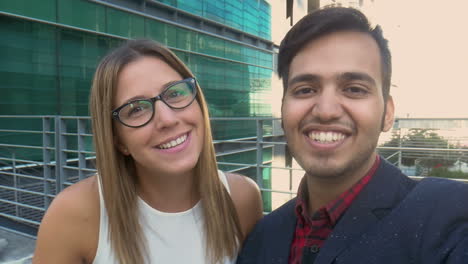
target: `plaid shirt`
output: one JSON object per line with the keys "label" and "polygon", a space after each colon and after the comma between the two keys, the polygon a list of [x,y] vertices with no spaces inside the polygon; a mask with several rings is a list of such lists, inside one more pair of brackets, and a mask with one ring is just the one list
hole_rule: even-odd
{"label": "plaid shirt", "polygon": [[350,189],[343,193],[336,199],[325,206],[319,209],[310,217],[307,208],[307,186],[305,182],[305,176],[301,181],[298,192],[298,196],[295,209],[297,219],[294,237],[291,246],[289,260],[289,264],[313,263],[321,247],[332,231],[334,227],[349,206],[370,180],[380,164],[380,159],[378,155],[372,167],[367,174],[351,187]]}

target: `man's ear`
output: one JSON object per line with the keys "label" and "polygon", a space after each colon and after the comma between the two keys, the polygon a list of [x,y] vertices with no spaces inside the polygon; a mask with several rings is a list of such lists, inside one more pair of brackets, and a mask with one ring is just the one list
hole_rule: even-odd
{"label": "man's ear", "polygon": [[384,116],[382,122],[382,131],[385,132],[389,131],[392,127],[394,122],[394,111],[395,109],[393,99],[389,94],[389,96],[385,104],[387,105],[385,105],[386,111],[385,109]]}

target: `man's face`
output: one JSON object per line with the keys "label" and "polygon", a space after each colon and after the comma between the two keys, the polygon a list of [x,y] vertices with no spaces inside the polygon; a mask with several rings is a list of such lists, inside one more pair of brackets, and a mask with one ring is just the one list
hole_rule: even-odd
{"label": "man's face", "polygon": [[284,95],[282,109],[282,121],[288,145],[292,154],[298,162],[309,175],[315,178],[326,178],[342,176],[356,178],[362,177],[373,164],[375,157],[375,150],[380,132],[389,130],[393,122],[393,102],[391,97],[387,100],[385,112],[382,90],[381,58],[377,44],[370,36],[364,33],[344,31],[328,34],[309,43],[297,53],[290,65],[288,84]]}

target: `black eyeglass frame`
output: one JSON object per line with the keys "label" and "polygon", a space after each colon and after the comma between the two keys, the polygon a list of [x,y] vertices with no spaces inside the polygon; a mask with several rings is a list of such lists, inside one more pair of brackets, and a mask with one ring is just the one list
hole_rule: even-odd
{"label": "black eyeglass frame", "polygon": [[[154,97],[145,99],[138,99],[130,101],[120,106],[112,111],[112,115],[113,119],[117,120],[122,124],[128,127],[137,128],[142,127],[146,125],[153,119],[155,112],[155,105],[156,101],[160,100],[171,109],[183,109],[191,105],[196,98],[198,93],[197,89],[197,83],[196,78],[190,77],[185,79],[172,83],[168,86],[158,95]],[[152,114],[148,121],[141,125],[135,126],[129,125],[125,123],[120,119],[119,115],[121,110],[130,104],[141,101],[145,101],[149,102],[152,106]],[[164,94],[172,87],[181,83],[186,83],[192,87],[193,91],[193,97],[191,101],[185,106],[181,107],[174,107],[167,103],[163,98]]]}

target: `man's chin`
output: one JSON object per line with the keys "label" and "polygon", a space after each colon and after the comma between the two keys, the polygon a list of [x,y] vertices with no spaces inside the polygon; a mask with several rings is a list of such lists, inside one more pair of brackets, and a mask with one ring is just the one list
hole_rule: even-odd
{"label": "man's chin", "polygon": [[340,178],[345,174],[346,170],[342,168],[332,167],[323,167],[319,168],[310,168],[306,170],[307,174],[310,177],[322,179],[336,179]]}

